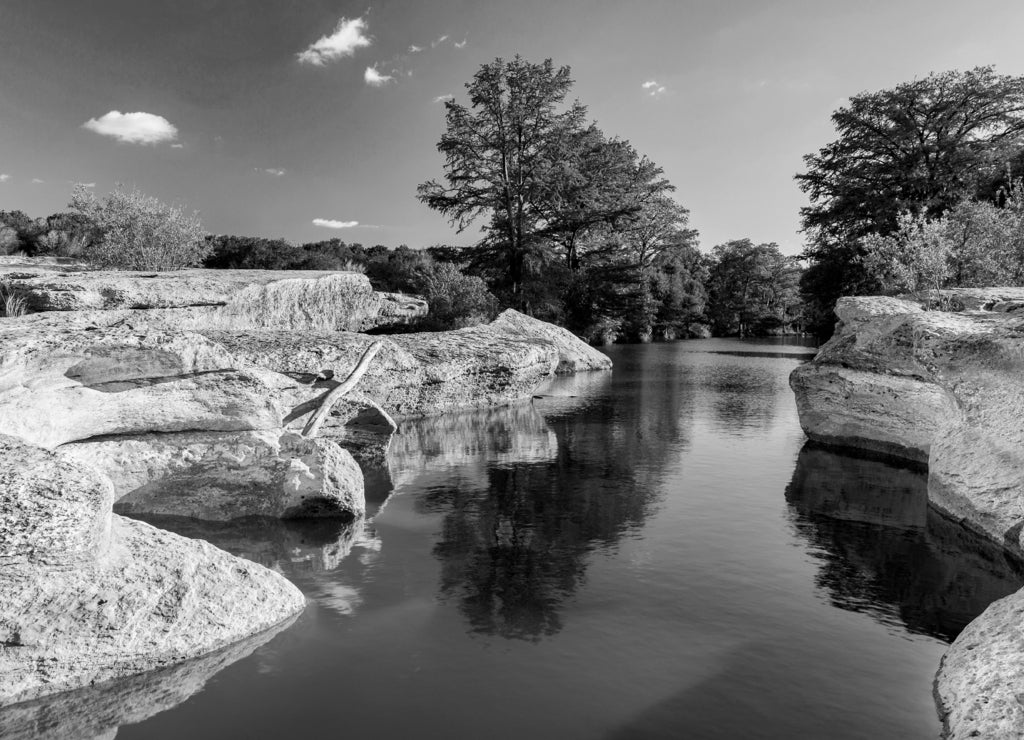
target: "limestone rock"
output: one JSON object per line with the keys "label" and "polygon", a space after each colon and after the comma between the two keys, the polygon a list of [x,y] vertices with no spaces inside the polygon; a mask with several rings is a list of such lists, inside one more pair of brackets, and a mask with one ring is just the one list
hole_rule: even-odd
{"label": "limestone rock", "polygon": [[309,518],[328,517],[361,517],[365,512],[362,474],[351,455],[327,438],[306,439],[295,433],[276,430],[230,432],[184,432],[165,434],[117,435],[63,445],[57,450],[63,457],[90,466],[107,475],[113,483],[116,499],[115,510],[123,514],[173,515],[219,521],[248,516]]}
{"label": "limestone rock", "polygon": [[100,474],[9,436],[0,437],[0,486],[4,515],[0,525],[3,566],[0,570],[0,706],[134,674],[201,656],[277,624],[304,608],[303,594],[279,574],[222,552],[207,543],[189,540],[110,513],[111,484]]}
{"label": "limestone rock", "polygon": [[[558,349],[545,339],[515,336],[500,327],[486,325],[446,332],[399,334],[383,339],[383,347],[360,382],[358,391],[374,401],[388,414],[395,417],[412,417],[436,414],[459,408],[496,406],[527,398],[542,381],[553,373],[559,362]],[[203,331],[205,335],[251,365],[271,369],[308,383],[317,370],[328,369],[338,381],[349,374],[366,348],[380,337],[341,332],[328,333],[246,332]],[[337,384],[336,380],[320,385],[327,390]]]}
{"label": "limestone rock", "polygon": [[[30,311],[116,311],[115,316],[94,318],[98,321],[134,319],[156,329],[191,329],[204,328],[239,329],[268,328],[297,331],[364,330],[380,326],[405,323],[427,313],[427,305],[422,299],[374,292],[366,276],[355,272],[221,270],[196,269],[157,273],[107,271],[8,273],[0,275],[6,290],[24,299]],[[145,309],[147,314],[140,316],[131,309]]]}
{"label": "limestone rock", "polygon": [[964,738],[1017,738],[1024,733],[1024,603],[1024,592],[1019,591],[993,603],[960,634],[943,657],[935,682],[935,692],[947,740],[960,740]]}
{"label": "limestone rock", "polygon": [[[358,390],[353,390],[334,403],[319,432],[320,437],[334,441],[348,451],[360,462],[379,463],[384,460],[398,425],[381,406]],[[287,395],[291,410],[284,420],[285,428],[300,433],[311,417],[322,404],[326,395],[337,385],[336,381],[318,383],[312,386],[298,386]]]}
{"label": "limestone rock", "polygon": [[508,309],[503,312],[489,325],[493,328],[503,330],[514,336],[539,338],[551,342],[557,348],[559,361],[555,371],[559,374],[570,374],[590,370],[611,370],[612,362],[608,356],[591,346],[568,330],[549,323],[532,318],[512,309]]}
{"label": "limestone rock", "polygon": [[114,738],[120,726],[138,723],[182,703],[201,691],[211,678],[226,667],[248,656],[293,623],[293,616],[267,630],[209,654],[182,663],[117,680],[100,683],[54,696],[49,696],[0,708],[0,736],[7,740],[58,740],[98,738]]}

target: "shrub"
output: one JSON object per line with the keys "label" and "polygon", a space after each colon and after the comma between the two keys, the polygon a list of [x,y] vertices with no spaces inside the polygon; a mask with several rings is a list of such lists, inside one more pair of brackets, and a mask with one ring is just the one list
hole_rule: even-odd
{"label": "shrub", "polygon": [[421,272],[415,282],[416,291],[428,301],[429,314],[421,324],[421,328],[438,330],[458,328],[488,322],[497,311],[497,302],[481,278],[463,274],[455,265],[446,263],[429,263]]}
{"label": "shrub", "polygon": [[188,213],[180,207],[167,205],[135,189],[125,190],[120,185],[101,202],[86,186],[77,185],[69,206],[74,213],[87,219],[92,225],[92,234],[82,251],[82,257],[98,267],[134,270],[172,270],[201,265],[210,250],[196,212]]}

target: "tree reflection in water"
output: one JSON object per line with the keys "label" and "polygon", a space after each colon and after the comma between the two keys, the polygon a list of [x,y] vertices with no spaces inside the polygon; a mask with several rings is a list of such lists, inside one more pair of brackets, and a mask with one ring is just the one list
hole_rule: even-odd
{"label": "tree reflection in water", "polygon": [[1019,589],[1024,582],[1024,569],[999,547],[936,512],[927,504],[927,476],[924,472],[808,444],[802,450],[786,498],[792,508],[797,532],[809,542],[821,568],[815,581],[837,607],[870,614],[883,623],[898,624],[911,631],[950,641],[993,601]]}
{"label": "tree reflection in water", "polygon": [[[660,373],[648,370],[643,382],[630,383],[628,368],[618,368],[614,396],[607,382],[598,384],[585,378],[565,381],[531,405],[491,413],[487,427],[463,426],[470,438],[461,439],[458,447],[475,451],[495,443],[501,447],[501,457],[491,454],[477,476],[459,475],[460,485],[445,484],[431,487],[417,504],[426,512],[443,514],[442,530],[433,552],[442,564],[441,597],[456,599],[472,633],[535,641],[562,629],[561,607],[585,581],[588,561],[593,551],[611,547],[630,530],[641,526],[656,504],[666,460],[686,444],[692,398],[691,388],[680,380],[678,366]],[[496,415],[504,413],[509,429],[502,433]],[[424,420],[423,424],[446,424],[445,420]],[[447,429],[448,446],[454,436]]]}

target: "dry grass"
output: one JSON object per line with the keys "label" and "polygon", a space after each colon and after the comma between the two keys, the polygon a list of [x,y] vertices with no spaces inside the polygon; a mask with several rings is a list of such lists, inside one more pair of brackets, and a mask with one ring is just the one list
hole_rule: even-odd
{"label": "dry grass", "polygon": [[28,311],[26,302],[24,298],[0,286],[0,317],[16,317],[25,315]]}

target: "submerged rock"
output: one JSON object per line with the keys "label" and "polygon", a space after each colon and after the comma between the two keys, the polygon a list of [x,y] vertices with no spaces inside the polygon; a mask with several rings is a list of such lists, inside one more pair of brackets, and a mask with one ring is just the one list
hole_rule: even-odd
{"label": "submerged rock", "polygon": [[[374,292],[366,275],[351,272],[239,270],[194,269],[169,272],[101,271],[62,272],[41,271],[0,273],[0,281],[9,293],[24,299],[30,311],[120,312],[109,316],[94,316],[97,322],[135,318],[153,328],[195,329],[200,328],[244,329],[263,328],[322,331],[361,331],[376,327],[406,323],[427,313],[427,304],[421,298]],[[133,315],[132,310],[145,309],[145,316]]]}
{"label": "submerged rock", "polygon": [[113,489],[109,481],[96,471],[9,436],[0,436],[0,627],[0,706],[143,672],[203,655],[278,624],[303,609],[304,597],[289,581],[272,571],[224,553],[207,543],[190,540],[111,513]]}

